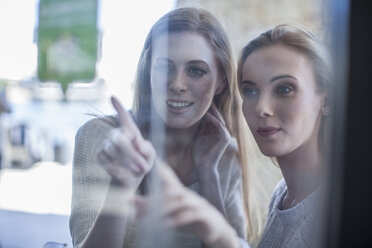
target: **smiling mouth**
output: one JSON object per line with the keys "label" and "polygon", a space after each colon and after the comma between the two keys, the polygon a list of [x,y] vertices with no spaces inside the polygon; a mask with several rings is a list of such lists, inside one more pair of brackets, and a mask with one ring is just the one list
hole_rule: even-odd
{"label": "smiling mouth", "polygon": [[169,107],[176,108],[180,108],[178,109],[185,108],[192,106],[193,104],[192,102],[188,102],[172,101],[166,101],[166,103]]}

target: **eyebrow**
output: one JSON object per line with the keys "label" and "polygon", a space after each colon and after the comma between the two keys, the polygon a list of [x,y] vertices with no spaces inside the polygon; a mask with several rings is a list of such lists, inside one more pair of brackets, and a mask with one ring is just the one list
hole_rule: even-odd
{"label": "eyebrow", "polygon": [[155,59],[156,63],[157,61],[164,62],[172,63],[173,62],[169,59],[164,57],[160,57],[158,58]]}
{"label": "eyebrow", "polygon": [[188,64],[192,64],[199,63],[208,64],[208,63],[202,60],[192,60],[187,62]]}
{"label": "eyebrow", "polygon": [[248,84],[255,85],[255,83],[249,80],[244,80],[240,83],[243,84]]}
{"label": "eyebrow", "polygon": [[[209,67],[208,63],[202,60],[192,60],[187,62],[188,65],[195,64],[203,64],[207,66],[209,69]],[[164,62],[171,63],[172,65],[173,61],[168,58],[164,57],[160,57],[155,59],[155,62]]]}
{"label": "eyebrow", "polygon": [[285,78],[291,78],[295,80],[297,80],[297,78],[288,74],[282,74],[284,75],[279,75],[274,77],[270,79],[270,82],[273,82],[280,79]]}
{"label": "eyebrow", "polygon": [[[277,80],[285,78],[291,78],[295,80],[297,80],[297,78],[288,74],[282,74],[284,75],[279,75],[272,78],[270,80],[271,83]],[[242,84],[249,84],[254,85],[256,84],[252,81],[248,80],[245,80],[240,83]]]}

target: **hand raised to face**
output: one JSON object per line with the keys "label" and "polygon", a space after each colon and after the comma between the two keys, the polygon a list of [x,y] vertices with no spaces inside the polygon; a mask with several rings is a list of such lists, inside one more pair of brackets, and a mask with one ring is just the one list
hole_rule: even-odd
{"label": "hand raised to face", "polygon": [[133,188],[137,187],[143,177],[151,168],[154,162],[156,155],[155,151],[151,143],[144,139],[140,131],[129,114],[115,97],[111,97],[111,102],[117,113],[117,117],[119,122],[119,127],[111,131],[108,138],[104,141],[103,149],[98,154],[98,160],[103,168],[112,176],[112,181],[116,184],[126,187]]}
{"label": "hand raised to face", "polygon": [[201,123],[195,141],[193,145],[193,158],[197,171],[200,172],[210,173],[212,170],[216,170],[219,161],[222,155],[230,141],[231,136],[229,132],[226,127],[223,117],[214,104],[212,104]]}

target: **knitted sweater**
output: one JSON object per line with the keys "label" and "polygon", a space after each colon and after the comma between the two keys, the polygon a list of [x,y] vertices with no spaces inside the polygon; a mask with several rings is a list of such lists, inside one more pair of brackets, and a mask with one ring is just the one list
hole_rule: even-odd
{"label": "knitted sweater", "polygon": [[319,224],[319,220],[318,215],[320,195],[319,188],[313,192],[298,204],[289,209],[282,209],[282,201],[287,192],[287,186],[283,178],[275,188],[270,204],[267,223],[261,240],[258,246],[260,248],[266,248],[273,247],[277,248],[281,247],[290,248],[315,247],[316,239],[313,233],[315,226]]}
{"label": "knitted sweater", "polygon": [[[102,149],[103,141],[114,127],[106,118],[97,118],[89,121],[80,128],[75,139],[75,147],[73,165],[73,180],[72,201],[70,221],[70,230],[74,247],[80,247],[84,241],[95,222],[103,205],[110,181],[110,175],[97,163],[97,154]],[[241,171],[237,154],[237,148],[236,141],[233,140],[229,145],[223,155],[218,166],[223,200],[226,209],[228,222],[236,229],[238,235],[243,239],[245,238],[245,216],[242,206]],[[189,248],[198,247],[202,247],[201,241],[195,236],[181,230],[173,230],[171,236],[172,243],[169,247]],[[139,239],[144,239],[143,234],[145,233],[134,219],[129,219],[126,230],[124,247],[135,247]],[[186,187],[200,193],[200,185],[198,181]]]}

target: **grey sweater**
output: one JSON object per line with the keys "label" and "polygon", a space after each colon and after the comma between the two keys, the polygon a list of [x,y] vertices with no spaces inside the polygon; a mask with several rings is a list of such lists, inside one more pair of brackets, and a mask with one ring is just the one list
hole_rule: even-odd
{"label": "grey sweater", "polygon": [[[80,247],[93,226],[98,215],[103,205],[110,181],[110,177],[102,167],[97,163],[97,154],[102,149],[103,141],[107,136],[109,131],[115,127],[105,120],[96,118],[88,122],[80,128],[76,136],[73,166],[73,182],[72,201],[70,221],[70,230],[72,237],[74,247]],[[235,229],[240,237],[244,240],[246,231],[245,226],[245,217],[242,203],[241,176],[241,171],[237,155],[237,146],[234,139],[229,145],[223,155],[218,166],[223,200],[227,213],[227,218],[229,222]],[[202,247],[201,241],[194,236],[181,230],[174,230],[171,235],[172,243],[169,247],[189,248]],[[144,239],[144,232],[135,220],[129,219],[126,230],[125,241],[124,247],[136,247],[139,239]],[[200,185],[198,181],[186,187],[200,193]]]}
{"label": "grey sweater", "polygon": [[319,205],[320,195],[319,188],[313,192],[303,200],[292,208],[283,210],[282,207],[282,201],[287,192],[287,187],[283,178],[275,188],[270,204],[267,223],[261,240],[258,246],[259,248],[280,247],[291,248],[316,247],[319,240],[316,239],[314,230],[320,230],[315,228],[315,226],[320,224],[319,215]]}

